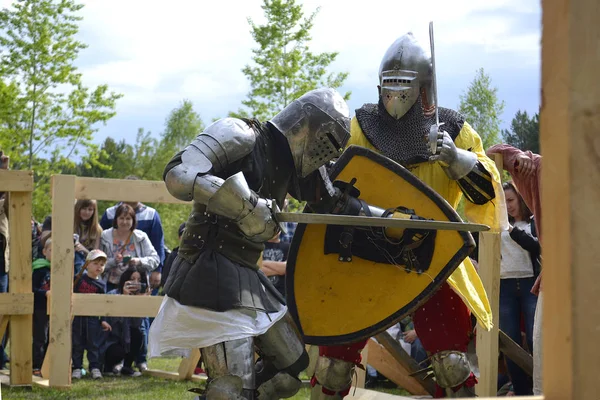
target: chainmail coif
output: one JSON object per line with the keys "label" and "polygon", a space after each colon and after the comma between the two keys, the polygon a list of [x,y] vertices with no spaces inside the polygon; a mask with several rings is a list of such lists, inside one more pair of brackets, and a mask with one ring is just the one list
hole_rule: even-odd
{"label": "chainmail coif", "polygon": [[[435,116],[425,117],[421,105],[421,98],[419,97],[413,106],[399,121],[388,114],[380,99],[379,104],[366,104],[356,110],[356,118],[364,134],[371,144],[384,155],[404,166],[412,165],[428,161],[431,154],[426,139],[431,127],[435,122]],[[440,123],[444,123],[441,129],[449,133],[453,140],[457,137],[464,123],[464,117],[456,111],[440,107],[439,112]]]}

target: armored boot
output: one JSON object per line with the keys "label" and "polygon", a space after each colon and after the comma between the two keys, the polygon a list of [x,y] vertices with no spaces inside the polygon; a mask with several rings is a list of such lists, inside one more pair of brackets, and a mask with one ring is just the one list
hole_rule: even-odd
{"label": "armored boot", "polygon": [[261,385],[259,387],[257,391],[258,396],[258,400],[273,400],[292,397],[298,392],[301,386],[301,381],[297,378],[285,372],[279,372],[273,377]]}
{"label": "armored boot", "polygon": [[[243,382],[240,377],[232,375],[226,375],[215,379],[208,383],[207,387],[204,394],[196,397],[195,400],[246,400],[249,398],[242,396],[243,390]],[[196,390],[192,391],[196,393]]]}
{"label": "armored boot", "polygon": [[349,392],[352,382],[352,376],[354,372],[355,365],[353,363],[338,359],[322,356],[320,356],[316,363],[315,372],[312,381],[313,387],[311,391],[311,400],[333,400],[341,399]]}
{"label": "armored boot", "polygon": [[438,385],[443,388],[449,398],[470,398],[476,396],[472,387],[467,387],[464,384],[472,373],[470,364],[465,353],[457,351],[441,351],[432,356],[431,361],[431,365]]}

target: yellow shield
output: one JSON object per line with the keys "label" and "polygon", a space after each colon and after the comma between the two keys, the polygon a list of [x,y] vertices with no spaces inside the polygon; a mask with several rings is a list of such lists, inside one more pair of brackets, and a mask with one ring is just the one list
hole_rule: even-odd
{"label": "yellow shield", "polygon": [[[412,312],[429,298],[471,252],[476,245],[468,232],[448,231],[437,231],[431,264],[426,272],[419,274],[413,272],[407,273],[403,267],[386,263],[378,263],[354,256],[351,262],[339,261],[339,254],[325,254],[324,245],[327,225],[298,224],[287,261],[286,282],[287,299],[289,310],[307,344],[324,345],[350,343],[376,335]],[[405,168],[389,159],[368,149],[351,145],[337,161],[331,174],[331,179],[346,182],[356,179],[354,186],[360,191],[360,199],[384,209],[402,206],[413,210],[419,216],[440,221],[463,222],[455,210],[439,195]]]}

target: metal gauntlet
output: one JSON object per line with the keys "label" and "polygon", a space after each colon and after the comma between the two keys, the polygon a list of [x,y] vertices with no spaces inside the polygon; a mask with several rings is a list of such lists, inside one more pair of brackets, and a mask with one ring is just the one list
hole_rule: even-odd
{"label": "metal gauntlet", "polygon": [[[252,241],[259,242],[263,242],[272,238],[278,231],[279,227],[274,218],[274,213],[278,211],[275,202],[271,200],[258,197],[249,187],[242,173],[240,172],[226,179],[208,200],[207,205],[207,213],[220,215],[235,221],[241,232]],[[205,189],[198,185],[196,189],[201,190]]]}

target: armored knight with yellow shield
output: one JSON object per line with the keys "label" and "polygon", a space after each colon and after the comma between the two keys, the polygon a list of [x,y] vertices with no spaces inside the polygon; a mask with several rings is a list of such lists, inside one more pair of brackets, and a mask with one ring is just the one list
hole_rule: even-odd
{"label": "armored knight with yellow shield", "polygon": [[[463,195],[465,200],[465,214],[470,221],[485,224],[497,230],[506,224],[500,175],[493,161],[487,157],[479,136],[460,113],[438,106],[432,53],[418,42],[411,32],[397,39],[386,52],[379,68],[378,104],[366,104],[359,108],[351,122],[351,138],[348,145],[356,145],[376,151],[399,164],[435,191],[456,210]],[[438,387],[436,397],[473,397],[476,380],[466,354],[468,344],[472,336],[471,312],[475,315],[482,328],[489,329],[492,323],[490,307],[480,279],[470,260],[463,255],[459,260],[465,260],[431,293],[421,292],[411,307],[415,329],[424,347],[431,356],[431,363]],[[361,362],[360,352],[367,343],[365,339],[349,343],[346,337],[339,346],[335,339],[329,340],[332,345],[320,347],[320,354],[312,381],[312,399],[341,399],[348,393],[354,368]],[[399,287],[396,292],[390,292],[388,297],[402,296],[403,289]],[[417,201],[415,208],[419,216],[424,214]],[[392,193],[395,187],[385,187],[387,193]]]}

